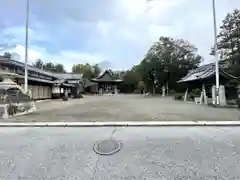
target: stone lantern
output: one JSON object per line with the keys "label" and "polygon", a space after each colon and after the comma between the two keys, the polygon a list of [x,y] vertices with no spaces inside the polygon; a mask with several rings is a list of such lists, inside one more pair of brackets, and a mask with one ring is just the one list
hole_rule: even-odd
{"label": "stone lantern", "polygon": [[1,97],[1,99],[3,103],[0,104],[0,118],[7,118],[10,116],[12,116],[23,113],[27,113],[31,112],[36,111],[36,107],[34,101],[34,100],[29,97],[28,93],[25,93],[21,86],[20,86],[12,80],[18,76],[16,74],[8,72],[1,72],[0,70],[0,76],[2,80],[2,82],[0,82],[0,90],[2,90],[2,93],[4,93],[0,95],[5,97]]}

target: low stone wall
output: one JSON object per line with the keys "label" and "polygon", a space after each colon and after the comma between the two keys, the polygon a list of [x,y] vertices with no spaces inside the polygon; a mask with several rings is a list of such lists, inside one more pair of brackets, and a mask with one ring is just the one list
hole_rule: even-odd
{"label": "low stone wall", "polygon": [[0,104],[0,118],[2,118],[6,119],[12,116],[14,116],[30,113],[36,111],[36,107],[34,101],[29,101],[27,102],[16,103],[6,104]]}

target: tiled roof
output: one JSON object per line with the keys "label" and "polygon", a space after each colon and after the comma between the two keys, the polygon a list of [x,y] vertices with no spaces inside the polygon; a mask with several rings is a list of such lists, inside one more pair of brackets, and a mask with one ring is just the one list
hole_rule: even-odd
{"label": "tiled roof", "polygon": [[95,78],[91,80],[94,82],[123,82],[123,80],[119,79],[111,80],[107,80],[97,79]]}
{"label": "tiled roof", "polygon": [[52,73],[53,75],[59,78],[70,79],[76,79],[77,80],[82,79],[82,74],[68,73]]}
{"label": "tiled roof", "polygon": [[113,73],[111,69],[108,69],[104,71],[99,74],[99,76],[94,79],[98,79],[102,78],[102,76],[106,73],[107,73],[113,78],[114,78]]}
{"label": "tiled roof", "polygon": [[[215,75],[215,63],[211,63],[209,64],[203,65],[193,70],[189,71],[187,75],[177,82],[180,82],[178,83],[185,82],[186,82],[198,80],[202,80],[210,77]],[[223,70],[224,68],[224,61],[220,61],[222,62],[219,62],[219,71],[220,75],[221,75],[228,78],[233,79],[238,79],[238,78],[230,74],[229,74]]]}
{"label": "tiled roof", "polygon": [[[47,83],[52,84],[53,84],[53,81],[48,80],[44,79],[36,78],[32,77],[28,77],[28,80],[39,82]],[[24,76],[22,75],[18,75],[19,78],[24,79]]]}
{"label": "tiled roof", "polygon": [[[5,58],[0,56],[0,60],[1,62],[6,64],[10,64],[22,67],[23,69],[25,66],[26,65],[22,62],[14,60],[8,59]],[[44,70],[42,70],[38,68],[36,68],[32,66],[28,65],[28,70],[43,74],[44,75],[50,76],[51,77],[55,77],[56,79],[56,76],[54,75],[55,74]]]}
{"label": "tiled roof", "polygon": [[[43,70],[32,66],[28,65],[28,70],[39,73],[43,75],[49,76],[57,79],[82,79],[82,74],[66,73],[55,73]],[[9,64],[16,65],[14,66],[19,66],[23,68],[25,67],[25,64],[22,62],[10,59],[7,59],[1,56],[0,57],[0,63]]]}
{"label": "tiled roof", "polygon": [[[108,69],[104,71],[97,77],[92,79],[92,81],[105,82],[122,82],[123,80],[116,78],[113,71],[110,69]],[[106,78],[107,77],[103,75],[107,74],[109,75],[107,80]]]}
{"label": "tiled roof", "polygon": [[[18,74],[5,71],[0,71],[0,75],[2,76],[3,75],[10,76],[12,78],[19,78],[24,79],[24,75],[20,75]],[[44,79],[37,78],[31,77],[28,76],[28,80],[37,81],[38,82],[42,82],[46,83],[53,84],[53,81],[48,80]]]}

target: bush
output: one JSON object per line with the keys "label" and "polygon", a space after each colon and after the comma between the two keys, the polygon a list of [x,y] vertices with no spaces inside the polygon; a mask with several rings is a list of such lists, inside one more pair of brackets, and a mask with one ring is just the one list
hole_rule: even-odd
{"label": "bush", "polygon": [[201,90],[197,88],[198,89],[193,89],[191,93],[188,94],[194,97],[199,97],[201,94]]}
{"label": "bush", "polygon": [[239,109],[240,107],[240,98],[237,98],[236,103],[238,107]]}
{"label": "bush", "polygon": [[17,113],[17,106],[10,104],[9,103],[8,109],[8,113],[9,115],[13,115]]}
{"label": "bush", "polygon": [[174,99],[177,100],[183,100],[183,94],[175,94]]}

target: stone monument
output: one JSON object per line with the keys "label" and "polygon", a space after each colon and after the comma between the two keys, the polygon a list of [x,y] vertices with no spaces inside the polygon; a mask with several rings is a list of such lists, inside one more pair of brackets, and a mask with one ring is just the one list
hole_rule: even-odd
{"label": "stone monument", "polygon": [[216,86],[214,86],[216,85],[212,86],[212,104],[214,104],[215,106],[216,102],[216,92],[217,94],[216,90]]}
{"label": "stone monument", "polygon": [[227,104],[225,91],[225,87],[222,85],[220,85],[219,88],[219,102],[220,106],[226,106]]}

